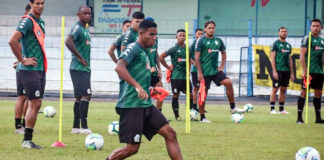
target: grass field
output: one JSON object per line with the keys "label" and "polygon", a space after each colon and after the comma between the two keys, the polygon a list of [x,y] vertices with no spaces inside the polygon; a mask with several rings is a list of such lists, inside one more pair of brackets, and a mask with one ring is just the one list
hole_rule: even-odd
{"label": "grass field", "polygon": [[[229,107],[226,105],[212,105],[213,101],[208,103],[211,104],[206,107],[208,111],[207,118],[213,122],[210,124],[195,122],[191,122],[191,134],[185,134],[185,121],[178,122],[174,120],[171,105],[167,102],[163,107],[163,112],[167,118],[173,120],[169,123],[176,130],[182,153],[185,160],[255,160],[259,159],[266,160],[279,160],[294,159],[295,153],[299,148],[306,146],[311,146],[317,149],[324,158],[324,125],[319,125],[314,123],[314,113],[313,106],[309,110],[309,125],[299,125],[295,123],[296,119],[296,106],[288,106],[285,108],[293,114],[291,115],[269,115],[269,106],[255,106],[255,113],[246,113],[244,123],[240,124],[233,124],[230,119]],[[81,160],[98,159],[103,160],[116,148],[125,145],[119,143],[118,136],[114,136],[108,135],[107,127],[110,122],[119,119],[114,109],[115,103],[109,102],[91,102],[89,111],[88,122],[90,128],[95,132],[100,134],[104,137],[105,143],[103,150],[99,151],[87,151],[84,146],[85,135],[70,135],[72,125],[73,113],[72,101],[63,102],[63,141],[67,146],[64,148],[53,148],[49,146],[58,139],[58,118],[57,114],[54,118],[46,118],[40,113],[35,129],[38,133],[34,134],[34,141],[43,147],[42,150],[36,150],[22,149],[20,147],[23,136],[14,134],[14,101],[0,101],[0,120],[2,123],[0,126],[1,143],[0,150],[1,159],[8,160],[15,160],[19,159],[30,160]],[[129,160],[165,160],[169,159],[167,152],[165,148],[164,139],[157,134],[150,143],[145,138],[138,153]],[[52,105],[58,110],[58,101],[44,101],[42,106]],[[183,103],[180,108],[182,119],[184,119],[185,110]]]}

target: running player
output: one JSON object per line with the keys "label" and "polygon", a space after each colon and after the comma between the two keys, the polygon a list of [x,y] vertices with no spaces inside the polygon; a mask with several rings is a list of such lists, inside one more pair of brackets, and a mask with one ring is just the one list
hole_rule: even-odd
{"label": "running player", "polygon": [[[44,41],[45,35],[44,21],[40,18],[44,8],[45,0],[30,0],[31,12],[27,15],[20,21],[9,42],[9,44],[14,54],[17,59],[22,64],[18,66],[19,70],[19,73],[22,78],[23,85],[26,92],[26,96],[28,100],[28,106],[25,119],[26,126],[25,130],[24,139],[22,143],[22,147],[24,148],[41,149],[41,147],[33,142],[32,141],[33,132],[39,110],[41,106],[43,96],[45,87],[47,64]],[[20,39],[21,41],[21,49],[20,46]]]}
{"label": "running player", "polygon": [[138,32],[139,24],[144,20],[145,16],[142,12],[137,11],[132,14],[131,24],[131,28],[129,28],[126,32],[124,37],[122,41],[121,47],[121,51],[123,51],[127,45],[136,41],[138,36]]}
{"label": "running player", "polygon": [[[195,52],[195,59],[198,72],[198,81],[205,80],[206,90],[207,95],[212,80],[217,86],[224,85],[226,88],[226,93],[228,100],[230,104],[231,112],[232,113],[238,112],[243,113],[244,111],[240,109],[235,106],[234,96],[234,92],[232,82],[226,75],[223,71],[225,66],[226,60],[226,52],[224,43],[221,39],[214,36],[215,28],[215,21],[207,21],[205,24],[205,30],[206,34],[199,39],[196,43]],[[210,121],[206,118],[204,113],[205,103],[199,107],[199,111],[201,116],[201,122],[205,122],[210,123]],[[218,66],[218,58],[219,52],[221,52],[222,58],[221,64],[222,65]]]}
{"label": "running player", "polygon": [[[321,38],[319,36],[322,25],[320,19],[313,19],[311,22],[311,40],[310,57],[309,76],[311,77],[309,87],[314,89],[313,103],[315,111],[316,119],[315,123],[324,123],[321,117],[321,102],[323,82],[323,58],[324,44],[324,40]],[[303,78],[306,82],[307,68],[308,50],[309,36],[305,36],[305,37],[302,41],[301,47],[300,60],[303,72]],[[298,105],[298,117],[296,123],[300,124],[304,123],[302,116],[302,114],[304,107],[306,94],[306,90],[307,84],[302,83],[302,87],[301,91],[300,96],[297,103]]]}
{"label": "running player", "polygon": [[[131,21],[127,20],[125,20],[124,22],[123,20],[122,33],[122,34],[118,36],[114,39],[113,43],[110,47],[108,51],[108,54],[115,63],[117,63],[117,59],[120,56],[121,52],[121,44],[123,37],[124,39],[124,34],[131,25]],[[115,49],[117,49],[117,58],[116,57],[114,53]]]}
{"label": "running player", "polygon": [[[172,72],[171,77],[171,86],[173,94],[172,103],[172,107],[175,117],[177,121],[180,121],[181,119],[179,115],[179,103],[178,99],[181,91],[182,92],[186,95],[186,59],[185,34],[185,30],[180,28],[177,32],[176,39],[177,37],[177,42],[174,47],[171,48],[164,52],[160,55],[160,61],[163,66]],[[166,63],[165,58],[170,55],[172,65],[170,66]],[[192,89],[190,85],[190,108],[192,108],[193,101],[191,91]]]}
{"label": "running player", "polygon": [[[81,6],[79,9],[77,14],[79,18],[79,21],[75,23],[66,39],[65,43],[68,48],[72,54],[72,58],[70,66],[70,73],[73,84],[74,90],[75,99],[74,106],[74,120],[72,129],[71,134],[89,134],[93,132],[88,128],[87,121],[89,103],[91,99],[91,84],[90,79],[91,77],[90,60],[91,40],[88,27],[91,17],[91,9],[87,6]],[[81,130],[80,127],[80,119],[81,121]]]}
{"label": "running player", "polygon": [[120,110],[120,127],[119,138],[121,143],[127,143],[127,145],[113,151],[106,160],[117,160],[124,159],[137,153],[141,144],[142,134],[146,136],[148,140],[151,140],[156,133],[157,133],[164,137],[167,150],[171,159],[176,160],[181,160],[182,157],[176,136],[176,132],[171,128],[166,119],[162,114],[152,103],[149,95],[150,79],[151,75],[147,49],[153,46],[156,39],[157,29],[157,25],[153,22],[149,20],[145,20],[139,24],[139,36],[136,42],[128,45],[126,49],[122,53],[115,69],[120,78],[124,80],[123,88],[119,91],[125,94],[120,94],[119,100],[117,106]]}

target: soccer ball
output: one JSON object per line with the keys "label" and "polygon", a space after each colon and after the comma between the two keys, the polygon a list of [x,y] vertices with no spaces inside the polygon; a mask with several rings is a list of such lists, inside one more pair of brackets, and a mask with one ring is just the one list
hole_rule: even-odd
{"label": "soccer ball", "polygon": [[295,158],[297,159],[295,160],[320,160],[320,155],[318,151],[314,148],[310,147],[302,147],[304,148],[299,149],[296,154]]}
{"label": "soccer ball", "polygon": [[254,109],[254,106],[251,104],[245,104],[244,107],[245,112],[248,113],[253,113]]}
{"label": "soccer ball", "polygon": [[104,141],[103,137],[99,134],[95,133],[92,133],[88,135],[85,140],[85,147],[89,150],[100,150],[102,149],[104,145]]}
{"label": "soccer ball", "polygon": [[234,113],[233,115],[232,113],[232,118],[231,119],[233,123],[242,123],[244,119],[244,115],[240,113]]}
{"label": "soccer ball", "polygon": [[44,113],[45,117],[47,117],[51,118],[55,116],[56,112],[55,108],[52,106],[46,106],[43,110],[43,115]]}
{"label": "soccer ball", "polygon": [[108,133],[111,135],[118,135],[119,133],[119,122],[118,121],[115,121],[111,122],[108,126]]}
{"label": "soccer ball", "polygon": [[191,109],[190,112],[190,119],[194,121],[198,121],[199,117],[199,116],[198,112],[194,109]]}

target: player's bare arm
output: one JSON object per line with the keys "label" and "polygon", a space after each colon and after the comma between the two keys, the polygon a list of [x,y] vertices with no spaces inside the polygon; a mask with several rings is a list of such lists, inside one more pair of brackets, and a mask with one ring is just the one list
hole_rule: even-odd
{"label": "player's bare arm", "polygon": [[290,71],[290,75],[291,81],[294,81],[295,79],[293,67],[292,55],[290,55],[289,58],[289,63]]}
{"label": "player's bare arm", "polygon": [[221,52],[222,58],[221,65],[216,69],[219,71],[224,71],[224,69],[226,62],[226,57],[227,59],[226,55],[226,51],[224,50],[222,51]]}
{"label": "player's bare arm", "polygon": [[305,56],[307,52],[307,48],[303,47],[301,47],[300,58],[300,60],[303,72],[303,76],[305,76],[307,72],[306,64],[305,60]]}
{"label": "player's bare arm", "polygon": [[77,58],[83,66],[87,67],[87,64],[86,59],[85,61],[77,50],[73,40],[73,37],[70,35],[66,38],[65,43],[65,44],[68,48]]}
{"label": "player's bare arm", "polygon": [[276,69],[276,65],[275,61],[276,53],[275,51],[271,51],[270,57],[271,61],[270,60],[271,64],[273,73],[273,78],[277,80],[278,80],[278,74]]}
{"label": "player's bare arm", "polygon": [[200,54],[202,53],[198,52],[195,52],[195,60],[198,73],[198,81],[201,81],[203,78],[203,74],[201,69],[200,60]]}
{"label": "player's bare arm", "polygon": [[108,54],[115,63],[117,64],[117,60],[118,61],[114,53],[114,52],[116,48],[116,46],[115,45],[111,45],[108,51]]}
{"label": "player's bare arm", "polygon": [[171,67],[166,63],[165,59],[168,55],[167,56],[166,52],[163,52],[159,57],[161,58],[159,58],[162,65],[167,69],[171,71],[173,70],[173,67]]}

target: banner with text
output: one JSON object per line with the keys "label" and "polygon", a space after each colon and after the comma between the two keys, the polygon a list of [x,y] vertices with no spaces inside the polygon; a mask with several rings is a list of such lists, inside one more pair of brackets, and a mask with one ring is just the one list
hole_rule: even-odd
{"label": "banner with text", "polygon": [[141,11],[142,7],[142,0],[95,0],[94,3],[94,31],[97,33],[121,33],[122,31],[122,24],[124,20],[130,20],[131,18],[132,13],[136,12],[137,11]]}

